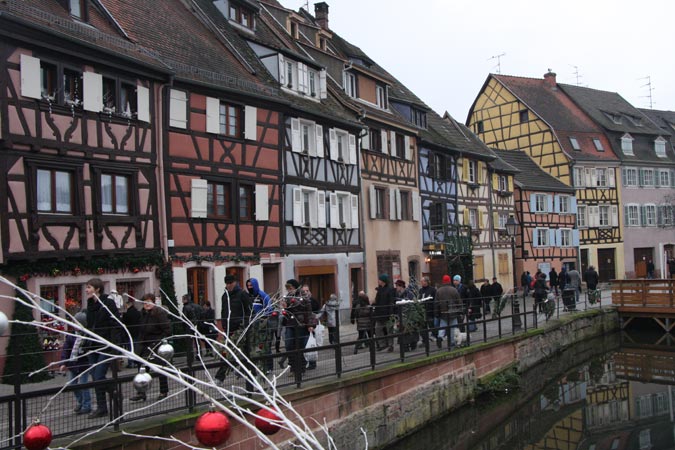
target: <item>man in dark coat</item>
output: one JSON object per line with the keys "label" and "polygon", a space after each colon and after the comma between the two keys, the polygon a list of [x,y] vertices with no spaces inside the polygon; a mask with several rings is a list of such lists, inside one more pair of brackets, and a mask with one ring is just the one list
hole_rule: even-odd
{"label": "man in dark coat", "polygon": [[461,315],[463,307],[461,296],[459,292],[454,285],[449,275],[444,275],[442,279],[442,286],[437,289],[436,294],[436,314],[439,320],[439,327],[441,327],[438,332],[437,343],[438,348],[442,348],[442,341],[446,334],[447,327],[450,327],[449,331],[450,345],[454,345],[454,329],[458,324],[458,320]]}
{"label": "man in dark coat", "polygon": [[593,266],[589,266],[584,274],[584,278],[587,284],[587,290],[596,290],[599,281],[599,277],[598,273]]}
{"label": "man in dark coat", "polygon": [[378,341],[378,350],[383,350],[386,348],[389,352],[393,352],[393,340],[389,337],[388,326],[389,319],[393,311],[393,307],[395,303],[396,293],[395,289],[390,284],[390,280],[388,274],[381,274],[378,278],[378,286],[376,289],[376,296],[373,304],[374,308],[374,318],[376,323],[375,330],[376,336],[384,339]]}
{"label": "man in dark coat", "polygon": [[[282,324],[285,328],[285,350],[288,352],[306,347],[309,336],[314,330],[318,322],[312,310],[311,302],[309,297],[302,295],[299,282],[295,279],[289,279],[286,283],[287,294],[282,300],[283,314],[283,322]],[[293,373],[304,372],[305,370],[304,356],[300,353],[294,353],[289,356],[289,364]],[[315,363],[307,368],[312,369],[316,367],[316,360]]]}
{"label": "man in dark coat", "polygon": [[671,279],[674,279],[675,277],[675,256],[674,256],[669,260],[668,264],[669,274]]}
{"label": "man in dark coat", "polygon": [[492,298],[492,286],[487,278],[483,280],[483,283],[480,288],[480,293],[483,307],[485,315],[490,313],[490,302]]}
{"label": "man in dark coat", "polygon": [[[491,293],[496,309],[498,306],[504,291],[502,286],[498,281],[496,277],[493,277],[491,288]],[[490,313],[490,309],[486,310],[486,314]]]}
{"label": "man in dark coat", "polygon": [[555,269],[554,267],[550,269],[549,276],[549,283],[551,290],[555,292],[556,295],[558,295],[558,287],[559,283],[558,278],[558,274]]}
{"label": "man in dark coat", "polygon": [[[435,311],[436,307],[436,288],[431,286],[429,277],[425,276],[421,278],[421,287],[418,292],[420,300],[425,299],[424,303],[426,324],[429,329],[437,327],[436,320],[436,315]],[[423,331],[422,338],[425,343],[428,339],[428,333]],[[434,331],[434,336],[437,334]]]}
{"label": "man in dark coat", "polygon": [[[135,306],[135,301],[133,298],[129,297],[127,301],[126,310],[122,316],[122,321],[131,339],[129,343],[129,337],[124,334],[123,339],[127,341],[126,343],[126,348],[130,350],[132,349],[131,344],[133,343],[135,352],[138,344],[138,337],[141,318],[141,313]],[[136,363],[128,360],[127,367],[128,368],[139,365]]]}
{"label": "man in dark coat", "polygon": [[241,327],[246,327],[251,316],[252,306],[251,300],[247,292],[240,287],[234,275],[228,275],[225,277],[226,291],[222,297],[221,324],[224,331],[229,334],[233,333]]}

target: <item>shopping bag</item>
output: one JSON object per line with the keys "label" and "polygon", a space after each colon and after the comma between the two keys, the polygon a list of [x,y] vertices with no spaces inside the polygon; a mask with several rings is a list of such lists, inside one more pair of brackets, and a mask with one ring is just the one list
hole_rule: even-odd
{"label": "shopping bag", "polygon": [[319,347],[323,345],[323,336],[325,327],[323,324],[319,323],[315,328],[314,332],[313,332],[316,342],[316,346],[320,346]]}
{"label": "shopping bag", "polygon": [[[316,339],[312,331],[309,336],[306,344],[305,349],[316,349],[317,345]],[[309,351],[304,353],[304,356],[307,362],[316,362],[318,359],[318,351]]]}

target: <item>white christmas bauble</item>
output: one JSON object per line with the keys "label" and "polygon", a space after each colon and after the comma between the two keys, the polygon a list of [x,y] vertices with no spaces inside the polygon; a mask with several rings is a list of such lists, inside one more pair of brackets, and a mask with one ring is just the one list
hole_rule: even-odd
{"label": "white christmas bauble", "polygon": [[5,334],[9,326],[9,322],[7,317],[4,312],[0,312],[0,336]]}
{"label": "white christmas bauble", "polygon": [[157,350],[157,353],[159,356],[167,361],[171,360],[174,354],[174,350],[173,346],[166,341],[162,341],[162,343]]}
{"label": "white christmas bauble", "polygon": [[147,373],[145,368],[141,366],[139,373],[135,375],[133,381],[133,385],[137,392],[141,393],[145,393],[149,388],[152,380],[152,376],[148,373]]}

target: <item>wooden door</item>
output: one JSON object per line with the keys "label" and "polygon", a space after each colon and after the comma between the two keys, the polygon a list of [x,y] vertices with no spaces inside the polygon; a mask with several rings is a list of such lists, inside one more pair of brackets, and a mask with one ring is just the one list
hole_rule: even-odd
{"label": "wooden door", "polygon": [[474,281],[483,279],[485,278],[484,271],[484,257],[482,256],[475,256],[474,259],[474,266],[473,279]]}
{"label": "wooden door", "polygon": [[188,294],[192,302],[202,304],[205,300],[209,300],[213,306],[215,298],[209,298],[208,279],[208,269],[206,268],[196,267],[198,268],[191,268],[187,270],[188,288]]}
{"label": "wooden door", "polygon": [[608,282],[616,277],[615,264],[615,248],[610,248],[608,249],[598,249],[598,268],[599,278],[600,282]]}

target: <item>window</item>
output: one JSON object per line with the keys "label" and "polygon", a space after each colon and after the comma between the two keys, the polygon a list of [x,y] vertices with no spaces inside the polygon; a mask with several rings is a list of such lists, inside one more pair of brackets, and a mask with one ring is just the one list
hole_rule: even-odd
{"label": "window", "polygon": [[378,85],[377,87],[376,85],[376,103],[379,108],[383,109],[387,109],[386,88],[383,86]]}
{"label": "window", "polygon": [[587,207],[585,206],[578,206],[577,209],[577,228],[585,228],[588,226],[587,217]]}
{"label": "window", "polygon": [[109,174],[101,174],[101,198],[102,212],[110,214],[129,214],[129,178],[125,176]]}
{"label": "window", "polygon": [[338,222],[339,226],[344,228],[351,223],[350,214],[350,198],[348,194],[337,193]]}
{"label": "window", "polygon": [[290,23],[290,34],[294,39],[298,39],[299,35],[298,29],[298,25],[296,22],[292,21]]}
{"label": "window", "polygon": [[484,131],[484,123],[481,119],[481,121],[476,122],[476,132],[479,133],[483,133]]}
{"label": "window", "polygon": [[629,134],[625,134],[625,135],[621,137],[621,149],[624,154],[633,156],[634,155],[633,150],[633,140],[634,140]]}
{"label": "window", "polygon": [[506,175],[499,175],[498,182],[499,186],[499,191],[503,192],[507,192],[508,190],[508,180]]}
{"label": "window", "polygon": [[469,183],[478,184],[478,162],[476,161],[468,161],[468,181]]}
{"label": "window", "polygon": [[345,91],[350,97],[355,98],[357,97],[357,91],[356,78],[355,74],[349,72],[345,72]]}
{"label": "window", "polygon": [[643,169],[642,172],[642,186],[654,186],[654,170],[652,169]]}
{"label": "window", "polygon": [[666,156],[666,140],[660,136],[655,140],[654,145],[655,152],[658,157],[665,158]]}
{"label": "window", "polygon": [[300,121],[301,133],[301,149],[302,153],[309,154],[311,148],[315,142],[315,134],[313,124],[308,122]]}
{"label": "window", "polygon": [[580,151],[581,149],[577,140],[575,137],[569,137],[569,140],[571,144],[573,149],[577,151]]}
{"label": "window", "polygon": [[660,205],[657,210],[658,214],[658,226],[669,227],[675,225],[675,206],[671,205]]}
{"label": "window", "polygon": [[548,206],[547,195],[543,194],[534,194],[535,198],[534,205],[534,211],[532,212],[540,213],[547,212],[548,210]]}
{"label": "window", "polygon": [[444,222],[445,211],[446,209],[445,204],[436,202],[430,205],[430,218],[429,216],[431,231],[442,229]]}
{"label": "window", "polygon": [[370,128],[369,131],[369,149],[375,151],[382,151],[382,131],[378,129]]}
{"label": "window", "polygon": [[610,207],[607,205],[600,205],[599,208],[598,225],[601,227],[607,227],[611,226],[610,217]]}
{"label": "window", "polygon": [[412,120],[415,125],[421,128],[427,129],[427,119],[426,112],[417,108],[412,108]]}
{"label": "window", "polygon": [[636,168],[623,168],[623,186],[638,187],[638,172]]}
{"label": "window", "polygon": [[309,94],[314,97],[317,95],[317,88],[316,90],[317,82],[317,75],[316,71],[312,70],[308,70],[308,82]]}
{"label": "window", "polygon": [[[82,84],[82,76],[80,72],[69,69],[64,69],[63,73],[64,97],[64,104],[77,106],[81,105],[83,97]],[[134,94],[134,101],[136,101],[136,97]],[[137,111],[137,107],[133,109]]]}
{"label": "window", "polygon": [[327,42],[326,38],[322,37],[320,37],[319,40],[319,48],[323,50],[326,50],[327,48]]}
{"label": "window", "polygon": [[329,149],[331,160],[346,164],[357,164],[356,139],[355,135],[351,134],[344,130],[336,128],[329,128],[329,135],[330,144]]}
{"label": "window", "polygon": [[253,193],[253,186],[249,185],[240,185],[239,190],[239,220],[254,220],[254,209],[253,204],[254,200]]}
{"label": "window", "polygon": [[136,86],[126,83],[121,83],[120,94],[120,104],[122,109],[120,112],[126,117],[132,118],[136,114],[138,110],[137,103]]}
{"label": "window", "polygon": [[599,187],[606,187],[608,186],[607,173],[607,169],[600,168],[596,168],[595,170],[596,176],[596,186]]}
{"label": "window", "polygon": [[584,187],[585,185],[585,172],[584,168],[580,167],[574,167],[573,172],[573,182],[575,187]]}
{"label": "window", "polygon": [[232,137],[240,137],[241,133],[241,109],[237,106],[224,103],[221,103],[219,109],[219,129],[220,134]]}
{"label": "window", "polygon": [[349,162],[349,157],[348,138],[348,134],[344,132],[336,132],[337,148],[337,160],[340,162]]}
{"label": "window", "polygon": [[385,219],[385,189],[377,187],[375,189],[375,219]]}
{"label": "window", "polygon": [[506,253],[499,253],[498,256],[498,267],[499,275],[503,276],[507,276],[509,273],[509,263],[510,259],[508,254]]}
{"label": "window", "polygon": [[649,204],[644,206],[645,219],[645,222],[644,220],[646,226],[656,226],[657,224],[656,210],[656,206],[652,204]]}
{"label": "window", "polygon": [[572,230],[570,229],[560,229],[560,242],[557,244],[561,247],[573,247]]}
{"label": "window", "polygon": [[638,205],[625,205],[624,208],[625,222],[627,226],[638,226],[640,225]]}
{"label": "window", "polygon": [[549,240],[549,228],[535,228],[535,234],[534,247],[546,247],[550,245]]}
{"label": "window", "polygon": [[55,65],[42,61],[40,61],[41,87],[41,95],[43,99],[47,99],[51,101],[56,101],[57,81],[57,70]]}
{"label": "window", "polygon": [[449,180],[449,170],[446,156],[442,154],[438,153],[432,153],[430,156],[430,160],[429,173],[432,178],[440,180]]}
{"label": "window", "polygon": [[229,19],[247,28],[253,28],[253,17],[251,11],[247,9],[240,5],[235,4],[230,1],[229,12]]}
{"label": "window", "polygon": [[231,217],[231,189],[230,184],[214,183],[208,183],[207,188],[207,215],[210,217],[216,217],[229,220]]}
{"label": "window", "polygon": [[296,63],[292,61],[287,61],[286,64],[286,84],[289,88],[293,88],[295,85],[294,81],[295,79],[296,67]]}
{"label": "window", "polygon": [[660,170],[658,173],[658,185],[662,186],[663,187],[667,187],[670,185],[669,180],[669,171],[665,170]]}
{"label": "window", "polygon": [[519,111],[519,122],[522,123],[526,123],[529,121],[528,112],[527,110],[523,110]]}
{"label": "window", "polygon": [[500,212],[498,215],[498,221],[497,228],[501,230],[505,230],[506,228],[506,224],[508,220],[509,214],[505,212]]}
{"label": "window", "polygon": [[571,200],[569,196],[566,196],[562,195],[560,196],[559,197],[559,212],[562,214],[567,214],[571,213]]}
{"label": "window", "polygon": [[73,189],[72,182],[72,174],[66,171],[42,169],[37,169],[37,208],[39,212],[50,213],[73,213],[73,198],[72,193]]}
{"label": "window", "polygon": [[396,153],[396,157],[401,158],[403,158],[402,159],[406,157],[405,138],[402,134],[396,133],[395,136]]}
{"label": "window", "polygon": [[85,0],[69,0],[69,9],[70,15],[78,19],[82,20],[86,20],[86,4]]}
{"label": "window", "polygon": [[103,111],[109,113],[116,112],[117,101],[117,97],[116,80],[111,78],[103,77],[102,85],[103,87]]}
{"label": "window", "polygon": [[400,191],[400,204],[401,206],[400,213],[401,220],[412,220],[411,209],[411,196],[409,191]]}
{"label": "window", "polygon": [[478,229],[479,225],[478,216],[478,211],[475,209],[469,209],[469,225],[473,230]]}
{"label": "window", "polygon": [[604,151],[604,148],[602,143],[600,139],[596,138],[593,138],[593,143],[597,151],[602,152]]}

